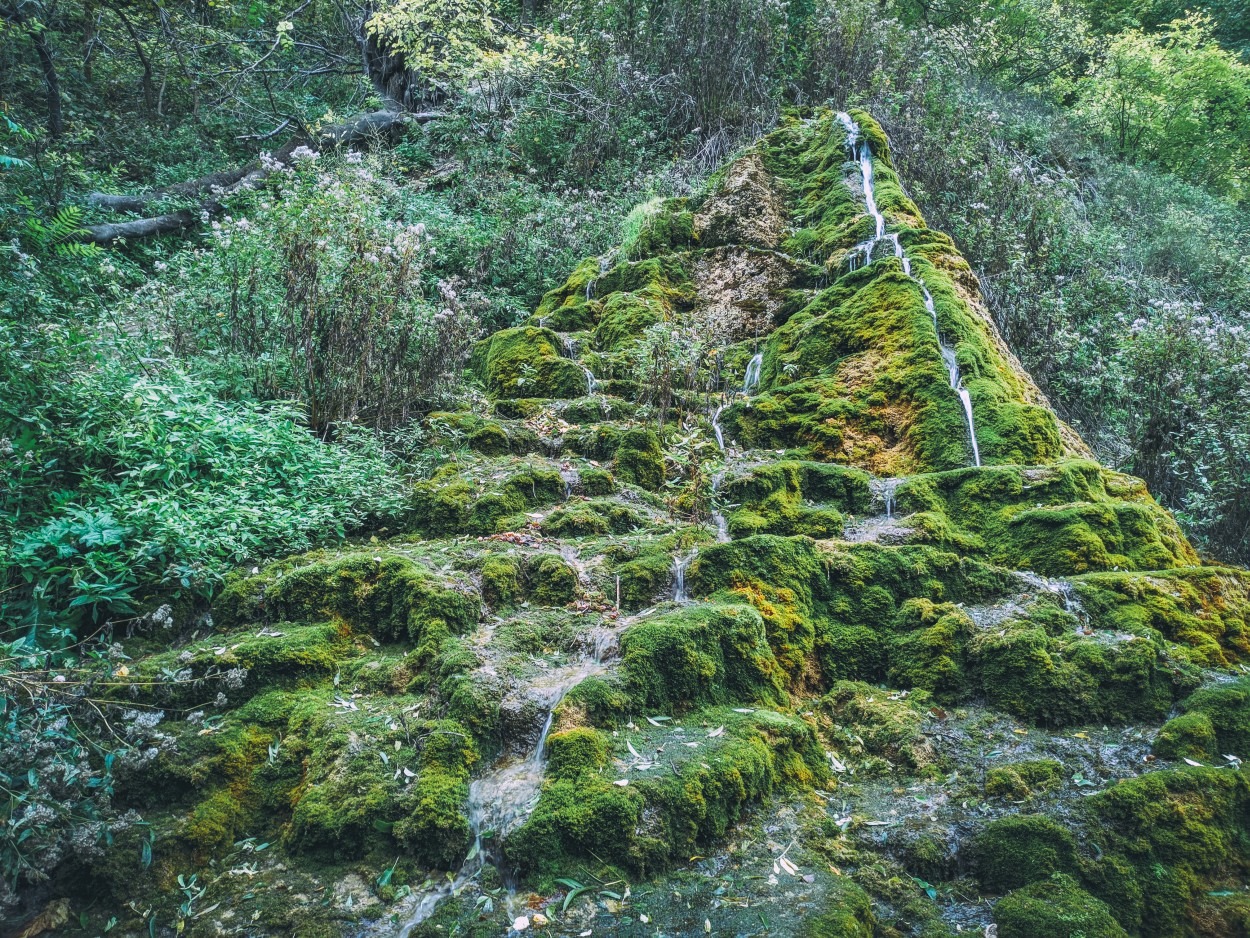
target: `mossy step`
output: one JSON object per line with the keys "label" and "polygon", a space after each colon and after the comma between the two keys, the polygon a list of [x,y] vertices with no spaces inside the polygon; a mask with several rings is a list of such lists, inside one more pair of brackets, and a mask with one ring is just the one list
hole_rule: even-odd
{"label": "mossy step", "polygon": [[506,852],[522,869],[539,876],[556,876],[583,858],[605,857],[635,873],[664,869],[724,834],[748,804],[787,784],[822,784],[827,777],[827,764],[812,727],[799,719],[775,711],[713,708],[682,717],[648,721],[646,729],[624,726],[613,736],[591,728],[570,728],[550,736],[550,770],[542,794],[528,822],[507,841]]}

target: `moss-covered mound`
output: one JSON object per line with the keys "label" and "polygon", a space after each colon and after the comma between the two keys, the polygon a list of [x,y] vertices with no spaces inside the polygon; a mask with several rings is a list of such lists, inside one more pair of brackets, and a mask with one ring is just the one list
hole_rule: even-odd
{"label": "moss-covered mound", "polygon": [[[147,820],[123,852],[85,854],[62,893],[99,896],[99,930],[116,914],[129,933],[276,934],[502,934],[520,918],[550,934],[793,934],[893,938],[998,932],[1001,938],[1234,935],[1248,923],[1250,689],[1227,673],[1250,656],[1250,576],[1204,564],[1140,481],[1098,465],[1013,359],[987,314],[974,276],[948,237],[930,230],[892,167],[885,133],[861,111],[853,150],[843,121],[824,111],[790,116],[688,198],[649,202],[630,216],[620,250],[584,261],[524,324],[483,339],[473,355],[474,403],[428,416],[424,430],[447,458],[412,485],[407,524],[364,543],[247,567],[226,583],[208,617],[176,635],[145,620],[117,641],[117,682],[101,694],[132,709],[118,728],[137,755],[118,764],[115,796]],[[874,240],[862,161],[870,160],[885,237]],[[973,438],[958,387],[971,402]]]}

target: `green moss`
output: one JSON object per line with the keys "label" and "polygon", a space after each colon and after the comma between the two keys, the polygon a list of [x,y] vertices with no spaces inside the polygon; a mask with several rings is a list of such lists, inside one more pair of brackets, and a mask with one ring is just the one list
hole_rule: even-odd
{"label": "green moss", "polygon": [[584,330],[593,327],[597,314],[597,304],[588,298],[587,286],[597,279],[600,269],[599,258],[587,258],[579,263],[564,284],[543,296],[532,318],[538,326],[566,332]]}
{"label": "green moss", "polygon": [[484,384],[499,397],[526,398],[535,397],[552,398],[574,398],[586,393],[586,379],[581,369],[575,362],[562,357],[559,339],[553,331],[529,326],[524,326],[499,332],[475,346],[470,366]]}
{"label": "green moss", "polygon": [[616,489],[615,481],[611,473],[605,470],[593,468],[587,468],[579,471],[579,486],[582,493],[589,497],[609,496],[615,493]]}
{"label": "green moss", "polygon": [[467,782],[440,772],[424,772],[414,785],[414,792],[405,805],[407,813],[392,825],[395,839],[422,862],[446,869],[452,869],[463,860],[472,842],[471,826],[464,812],[469,790]]}
{"label": "green moss", "polygon": [[621,607],[627,610],[638,610],[655,602],[671,585],[673,577],[673,556],[670,551],[658,548],[643,551],[629,550],[625,552],[614,552],[612,559],[623,556],[629,558],[613,564],[613,583],[609,594],[612,599],[618,593]]}
{"label": "green moss", "polygon": [[[144,658],[134,664],[138,699],[165,706],[192,707],[202,704],[206,686],[225,689],[229,699],[238,704],[267,688],[276,687],[293,688],[312,685],[325,680],[355,651],[351,629],[341,622],[302,625],[280,622],[279,627],[265,630],[260,634],[244,632],[233,635],[223,645],[223,636],[217,635]],[[222,687],[221,674],[234,671],[240,684],[227,688]],[[189,672],[189,680],[170,682],[163,676],[182,671]]]}
{"label": "green moss", "polygon": [[[724,500],[741,506],[728,515],[730,531],[736,538],[763,533],[787,535],[801,534],[816,538],[841,536],[844,527],[843,512],[867,513],[870,509],[871,499],[868,474],[861,471],[809,462],[783,461],[756,468],[748,475],[731,480],[724,488]],[[828,503],[821,508],[815,503]]]}
{"label": "green moss", "polygon": [[558,471],[535,461],[516,461],[509,464],[510,472],[494,474],[488,481],[475,486],[463,478],[464,468],[451,463],[429,480],[415,485],[413,496],[413,526],[427,537],[465,533],[496,534],[524,511],[563,500],[566,486]]}
{"label": "green moss", "polygon": [[1063,780],[1064,770],[1061,763],[1047,758],[1018,762],[989,769],[986,774],[985,789],[987,795],[1013,800],[1023,800],[1036,793],[1049,791],[1059,786]]}
{"label": "green moss", "polygon": [[1250,655],[1250,630],[1246,627],[1250,612],[1250,580],[1244,572],[1215,567],[1203,567],[1154,572],[1148,575],[1111,572],[1082,577],[1078,582],[1078,592],[1087,610],[1099,628],[1115,628],[1137,635],[1157,635],[1186,647],[1189,659],[1202,666],[1225,666]]}
{"label": "green moss", "polygon": [[1007,620],[997,631],[989,630],[976,634],[969,647],[970,663],[988,700],[1011,713],[1042,723],[1061,725],[1101,720],[1111,722],[1163,717],[1174,699],[1190,687],[1196,675],[1171,661],[1159,643],[1145,638],[1105,636],[1081,637],[1069,632],[1053,634],[1046,616],[1035,613],[1028,618]]}
{"label": "green moss", "polygon": [[1217,736],[1211,714],[1201,711],[1186,712],[1168,721],[1160,730],[1153,747],[1154,753],[1166,759],[1179,760],[1185,759],[1200,760],[1210,760],[1218,750]]}
{"label": "green moss", "polygon": [[930,513],[942,519],[929,521],[927,529],[935,540],[983,556],[996,563],[1049,576],[1061,576],[1113,569],[1153,570],[1193,564],[1197,558],[1173,519],[1152,500],[1141,482],[1116,474],[1088,461],[1073,460],[1041,468],[1007,466],[916,476],[899,488],[897,496],[902,509]]}
{"label": "green moss", "polygon": [[520,562],[515,556],[494,554],[483,560],[480,570],[481,578],[481,590],[483,598],[490,607],[496,610],[508,607],[518,602],[522,595]]}
{"label": "green moss", "polygon": [[565,446],[568,451],[592,460],[602,461],[614,458],[621,443],[624,432],[619,427],[605,424],[593,424],[595,425],[575,427],[565,433],[563,440]]}
{"label": "green moss", "polygon": [[1236,755],[1250,751],[1250,681],[1244,678],[1231,683],[1200,690],[1179,705],[1181,713],[1162,727],[1154,748],[1158,755],[1172,759],[1218,760],[1226,753]]}
{"label": "green moss", "polygon": [[524,576],[527,592],[537,604],[551,606],[563,606],[575,599],[578,592],[578,574],[570,565],[557,555],[546,554],[526,559]]}
{"label": "green moss", "polygon": [[476,598],[448,586],[414,561],[396,554],[372,551],[335,556],[313,554],[271,565],[255,576],[233,578],[214,607],[223,622],[290,621],[336,615],[358,630],[389,639],[405,638],[419,643],[425,630],[464,632],[477,623],[479,610]]}
{"label": "green moss", "polygon": [[394,837],[424,862],[450,869],[462,860],[471,843],[471,829],[465,813],[470,769],[478,759],[473,739],[460,724],[453,721],[441,721],[429,727],[420,756],[420,770],[411,793],[405,800],[405,814],[394,826]]}
{"label": "green moss", "polygon": [[607,297],[602,304],[603,312],[594,333],[595,348],[608,352],[614,351],[638,340],[649,326],[668,320],[670,313],[670,304],[661,288],[653,286],[636,293],[614,293]]}
{"label": "green moss", "polygon": [[[505,844],[505,854],[524,871],[546,877],[561,875],[576,859],[602,857],[641,873],[661,870],[723,836],[748,804],[785,785],[823,783],[825,779],[824,756],[812,728],[801,720],[770,711],[740,714],[726,708],[700,712],[687,723],[724,726],[718,737],[704,739],[697,753],[687,750],[665,730],[656,730],[672,745],[671,771],[649,775],[631,773],[626,785],[616,785],[613,774],[601,774],[603,737],[594,738],[579,730],[560,743],[559,773],[546,784],[531,817]],[[646,749],[655,746],[639,738],[634,741]]]}
{"label": "green moss", "polygon": [[1242,771],[1189,768],[1161,771],[1122,781],[1085,801],[1091,832],[1095,832],[1101,849],[1118,864],[1117,875],[1106,875],[1097,863],[1087,874],[1092,890],[1115,911],[1121,922],[1132,930],[1137,919],[1149,925],[1151,934],[1175,936],[1193,934],[1186,916],[1204,894],[1229,881],[1240,881],[1250,869],[1247,824],[1250,819],[1250,781]]}
{"label": "green moss", "polygon": [[854,883],[838,877],[830,882],[823,898],[824,910],[804,920],[799,935],[803,938],[872,938],[876,933],[871,901],[868,895]]}
{"label": "green moss", "polygon": [[879,771],[892,771],[895,765],[920,775],[930,774],[938,762],[938,755],[925,733],[928,697],[922,692],[909,694],[906,699],[861,682],[837,681],[820,701],[821,711],[829,716],[831,736],[839,735],[836,728],[845,727],[861,740],[864,753],[881,761]]}
{"label": "green moss", "polygon": [[987,889],[1001,894],[1047,878],[1054,873],[1074,873],[1077,868],[1077,856],[1075,840],[1070,830],[1045,815],[1017,815],[999,819],[988,824],[976,836],[972,848],[977,877]]}
{"label": "green moss", "polygon": [[709,604],[691,607],[661,616],[647,618],[629,628],[621,637],[622,665],[629,694],[637,703],[664,711],[679,711],[706,703],[753,702],[783,702],[784,675],[767,641],[763,619],[757,611],[746,605]]}
{"label": "green moss", "polygon": [[618,502],[597,499],[590,501],[579,501],[556,509],[543,519],[541,528],[544,535],[559,538],[572,538],[610,534],[624,534],[646,525],[647,519],[631,508]]}
{"label": "green moss", "polygon": [[660,199],[656,198],[637,206],[631,211],[622,224],[622,240],[619,248],[622,256],[631,259],[654,256],[692,246],[694,242],[693,215],[688,209],[688,200],[684,198]]}
{"label": "green moss", "polygon": [[994,915],[1000,938],[1119,938],[1128,938],[1128,934],[1115,919],[1107,905],[1082,890],[1076,881],[1064,874],[1057,874],[1050,878],[1034,883],[1005,897],[995,906]]}
{"label": "green moss", "polygon": [[936,604],[926,599],[911,599],[901,607],[894,623],[894,634],[889,651],[889,680],[894,686],[922,688],[931,692],[939,700],[949,701],[962,699],[968,695],[968,678],[964,650],[974,625],[966,614],[951,604]]}
{"label": "green moss", "polygon": [[548,737],[548,763],[546,773],[549,778],[574,780],[588,773],[596,773],[607,765],[611,748],[610,741],[603,733],[588,727],[577,727],[552,734]]}
{"label": "green moss", "polygon": [[622,435],[615,454],[615,475],[620,481],[653,491],[658,491],[664,486],[665,478],[664,458],[659,439],[655,432],[649,429],[630,429]]}

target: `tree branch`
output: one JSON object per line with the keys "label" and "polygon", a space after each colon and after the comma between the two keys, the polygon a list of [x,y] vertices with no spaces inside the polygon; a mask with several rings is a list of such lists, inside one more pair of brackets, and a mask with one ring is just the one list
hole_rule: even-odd
{"label": "tree branch", "polygon": [[[258,160],[237,168],[221,171],[139,195],[121,195],[95,192],[87,197],[90,204],[122,212],[144,212],[162,200],[174,198],[202,198],[200,206],[124,222],[98,224],[85,227],[79,236],[79,240],[96,243],[110,243],[118,240],[143,238],[176,232],[194,226],[206,214],[220,213],[228,197],[259,186],[271,172]],[[344,123],[323,128],[312,138],[304,134],[294,136],[270,155],[272,161],[288,163],[294,151],[301,145],[330,146],[348,146],[390,134],[408,122],[425,123],[444,116],[438,112],[407,113],[383,110],[361,115]]]}

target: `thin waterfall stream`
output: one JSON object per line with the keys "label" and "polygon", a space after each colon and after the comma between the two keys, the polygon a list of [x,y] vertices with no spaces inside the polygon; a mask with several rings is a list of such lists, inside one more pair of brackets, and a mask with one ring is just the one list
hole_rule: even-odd
{"label": "thin waterfall stream", "polygon": [[[747,398],[760,384],[763,360],[763,352],[757,352],[749,360],[746,367],[740,395]],[[731,395],[728,400],[723,401],[714,411],[711,422],[719,449],[722,453],[726,453],[723,430],[720,424],[720,417],[725,408],[732,404],[737,395]],[[724,543],[730,540],[727,520],[722,512],[713,509],[712,517],[717,533],[717,542]],[[713,497],[717,493],[726,472],[722,471],[714,475],[712,487]]]}
{"label": "thin waterfall stream", "polygon": [[[561,668],[553,669],[535,680],[532,693],[540,696],[546,717],[535,747],[525,758],[502,760],[483,776],[471,782],[466,809],[474,843],[455,877],[431,890],[422,897],[399,932],[399,938],[407,938],[415,927],[428,919],[445,899],[458,892],[478,875],[487,860],[500,867],[503,859],[495,853],[505,837],[527,819],[538,799],[546,764],[546,743],[554,722],[555,711],[567,693],[584,679],[604,671],[604,651],[616,648],[597,636],[594,657],[582,657]],[[515,894],[509,887],[509,899]]]}
{"label": "thin waterfall stream", "polygon": [[850,252],[848,266],[852,271],[871,264],[878,244],[887,243],[892,247],[891,255],[900,260],[904,273],[920,287],[926,308],[931,315],[942,359],[948,371],[950,385],[961,401],[972,451],[974,466],[981,466],[981,462],[970,393],[964,385],[954,349],[943,342],[933,298],[923,279],[912,274],[911,262],[902,248],[898,233],[885,233],[885,218],[876,204],[872,153],[867,141],[860,139],[860,128],[846,112],[839,112],[837,119],[846,132],[846,146],[854,155],[860,169],[867,211],[874,218],[875,230],[873,237],[856,245]]}
{"label": "thin waterfall stream", "polygon": [[[575,362],[582,371],[585,377],[588,396],[596,394],[598,387],[598,380],[589,367],[578,358],[579,348],[576,341],[570,336],[562,334],[562,343],[565,357]],[[586,289],[590,290],[590,283]]]}
{"label": "thin waterfall stream", "polygon": [[685,576],[687,569],[697,556],[697,549],[692,549],[688,553],[674,557],[674,576],[675,580],[674,591],[674,601],[680,603],[689,602],[689,596],[686,589]]}

